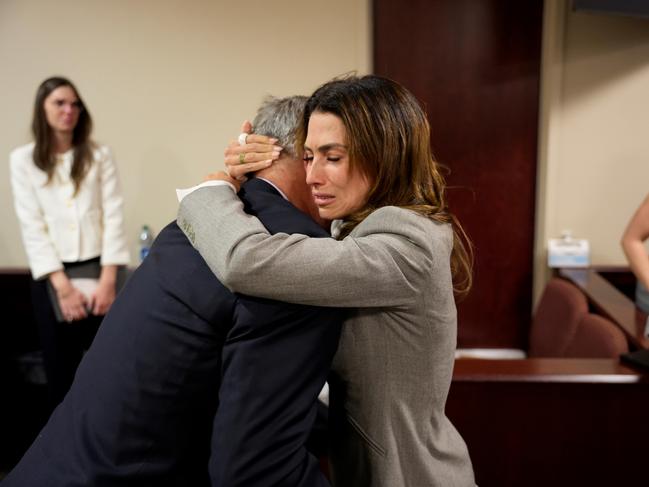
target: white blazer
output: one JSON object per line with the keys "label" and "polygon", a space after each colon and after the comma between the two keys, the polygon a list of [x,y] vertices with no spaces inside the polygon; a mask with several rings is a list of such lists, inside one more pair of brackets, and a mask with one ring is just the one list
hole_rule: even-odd
{"label": "white blazer", "polygon": [[70,177],[70,171],[73,160],[73,149],[59,156],[51,184],[47,184],[47,174],[36,167],[32,158],[34,142],[11,151],[10,158],[10,169],[15,208],[20,223],[23,239],[33,278],[40,279],[52,272],[63,269],[62,262],[76,262],[101,256],[101,265],[124,265],[129,263],[129,255],[123,220],[123,200],[118,179],[117,169],[109,149],[103,145],[93,150],[93,161],[75,197],[74,185]]}

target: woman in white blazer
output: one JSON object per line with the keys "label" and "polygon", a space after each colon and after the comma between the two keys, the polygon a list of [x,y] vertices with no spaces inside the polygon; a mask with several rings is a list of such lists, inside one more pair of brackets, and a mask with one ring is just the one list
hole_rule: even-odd
{"label": "woman in white blazer", "polygon": [[[445,415],[445,404],[452,377],[457,330],[454,294],[466,294],[471,284],[471,262],[462,230],[447,206],[444,181],[431,154],[429,126],[424,112],[414,96],[397,83],[375,75],[331,81],[318,89],[308,100],[300,130],[308,183],[322,218],[342,220],[338,240],[309,238],[303,235],[269,234],[257,219],[244,213],[241,203],[232,190],[219,184],[198,189],[182,199],[178,222],[219,279],[235,292],[296,303],[354,308],[344,324],[330,384],[331,458],[333,482],[336,487],[475,486],[471,462],[464,440]],[[256,144],[242,147],[238,161],[249,162],[273,149]],[[223,175],[215,177],[237,185],[236,181]]]}
{"label": "woman in white blazer", "polygon": [[[15,149],[10,155],[10,172],[15,206],[33,279],[32,298],[43,350],[45,368],[53,406],[59,402],[68,390],[84,349],[88,347],[97,329],[101,316],[107,312],[115,297],[118,266],[127,265],[129,258],[123,225],[122,198],[115,164],[108,147],[96,145],[91,139],[92,119],[74,84],[65,78],[53,77],[42,82],[36,93],[32,123],[33,142]],[[74,269],[96,274],[96,286],[82,292],[67,275],[75,273]]]}

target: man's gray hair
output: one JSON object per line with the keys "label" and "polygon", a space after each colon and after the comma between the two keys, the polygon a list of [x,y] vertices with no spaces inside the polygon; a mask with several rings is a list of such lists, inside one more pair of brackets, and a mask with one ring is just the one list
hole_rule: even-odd
{"label": "man's gray hair", "polygon": [[269,95],[264,100],[258,110],[255,118],[253,122],[253,127],[254,133],[274,137],[278,139],[277,144],[283,147],[283,152],[293,157],[297,157],[300,152],[296,146],[296,130],[301,121],[307,99],[307,96],[294,96],[282,98],[277,98]]}

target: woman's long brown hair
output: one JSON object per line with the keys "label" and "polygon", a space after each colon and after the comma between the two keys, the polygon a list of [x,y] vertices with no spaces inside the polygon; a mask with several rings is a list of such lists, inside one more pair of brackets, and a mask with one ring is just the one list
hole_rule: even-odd
{"label": "woman's long brown hair", "polygon": [[78,100],[80,111],[78,121],[73,131],[73,138],[72,143],[74,150],[73,162],[70,176],[74,185],[74,194],[76,195],[83,180],[93,160],[93,151],[94,145],[90,138],[92,127],[92,119],[78,91],[71,81],[62,77],[51,77],[42,82],[37,91],[32,121],[32,131],[35,142],[33,154],[33,160],[36,166],[47,174],[47,184],[51,183],[55,172],[56,158],[54,147],[52,130],[46,119],[44,102],[51,92],[62,86],[68,86],[74,91]]}
{"label": "woman's long brown hair", "polygon": [[459,299],[467,294],[472,284],[473,253],[471,243],[458,220],[449,210],[445,192],[446,184],[433,157],[430,144],[430,128],[425,112],[416,98],[402,86],[391,80],[377,76],[370,75],[361,77],[351,76],[331,81],[318,88],[308,100],[298,134],[298,141],[302,147],[305,141],[310,117],[314,112],[330,113],[340,117],[346,130],[351,172],[357,170],[366,175],[372,184],[365,207],[359,211],[346,217],[342,235],[346,235],[376,209],[386,206],[395,206],[412,210],[437,222],[451,224],[454,235],[451,263],[455,295]]}

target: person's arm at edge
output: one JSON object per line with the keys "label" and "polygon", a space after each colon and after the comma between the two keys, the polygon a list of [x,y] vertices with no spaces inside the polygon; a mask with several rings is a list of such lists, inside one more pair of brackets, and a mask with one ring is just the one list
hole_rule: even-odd
{"label": "person's arm at edge", "polygon": [[627,227],[622,237],[621,244],[632,271],[640,283],[647,289],[649,289],[649,256],[643,242],[649,238],[649,194],[634,214]]}
{"label": "person's arm at edge", "polygon": [[[426,252],[419,251],[414,258],[408,258],[416,244],[417,222],[406,221],[400,225],[408,235],[396,234],[391,227],[384,232],[356,238],[349,237],[342,241],[330,239],[310,239],[303,235],[269,234],[259,220],[245,213],[241,202],[231,189],[222,186],[198,189],[181,200],[178,217],[179,225],[222,283],[234,291],[256,296],[303,304],[344,307],[372,307],[405,305],[411,303],[419,292],[421,277],[429,268],[426,262]],[[380,230],[379,226],[367,231]]]}

